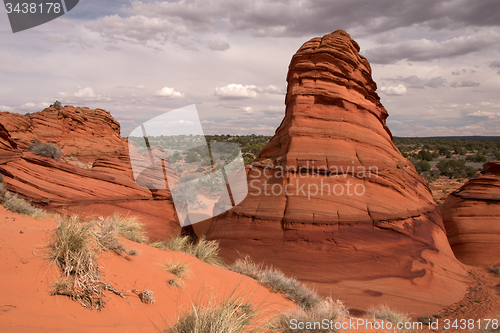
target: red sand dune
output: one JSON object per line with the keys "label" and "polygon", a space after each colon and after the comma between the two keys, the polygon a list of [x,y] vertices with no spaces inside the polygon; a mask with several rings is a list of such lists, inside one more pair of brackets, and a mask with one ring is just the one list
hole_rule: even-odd
{"label": "red sand dune", "polygon": [[480,177],[472,179],[448,196],[441,208],[444,224],[446,228],[449,242],[457,258],[468,265],[481,266],[500,263],[500,161],[488,162],[484,168]]}
{"label": "red sand dune", "polygon": [[[275,135],[259,154],[254,165],[248,172],[249,194],[243,202],[228,212],[214,218],[207,234],[209,238],[220,240],[224,256],[231,259],[248,254],[257,262],[264,261],[312,285],[324,295],[338,297],[350,307],[365,310],[372,305],[386,303],[392,308],[413,313],[430,314],[463,298],[470,281],[464,267],[455,257],[448,243],[439,210],[428,188],[409,161],[403,157],[392,141],[392,136],[386,124],[387,112],[380,102],[367,60],[359,54],[359,46],[345,31],[338,31],[306,42],[292,58],[287,78],[286,114]],[[279,168],[292,169],[290,173],[281,173]]]}
{"label": "red sand dune", "polygon": [[[107,294],[107,302],[103,311],[90,310],[64,296],[50,296],[49,291],[51,286],[59,276],[59,269],[53,264],[44,259],[45,251],[44,247],[56,226],[54,218],[35,219],[2,210],[0,212],[0,279],[2,283],[0,289],[0,332],[155,332],[154,324],[159,328],[165,328],[165,322],[171,324],[192,305],[213,298],[219,304],[234,291],[237,296],[246,295],[255,308],[261,307],[265,313],[261,319],[268,318],[280,311],[291,310],[295,305],[280,294],[272,293],[254,280],[227,270],[209,265],[191,256],[179,252],[163,251],[144,245],[122,240],[127,249],[136,249],[141,252],[136,256],[126,258],[110,252],[100,253],[99,264],[103,273],[103,281],[112,284],[117,290],[145,289],[153,291],[156,302],[152,304],[143,304],[135,294],[125,294],[133,307],[124,299],[111,293]],[[173,275],[162,270],[159,264],[168,260],[181,261],[191,266],[182,288],[173,288],[166,283]]]}

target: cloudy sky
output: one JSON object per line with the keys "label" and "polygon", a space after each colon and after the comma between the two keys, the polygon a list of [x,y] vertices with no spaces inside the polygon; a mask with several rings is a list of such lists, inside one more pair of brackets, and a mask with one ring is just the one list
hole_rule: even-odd
{"label": "cloudy sky", "polygon": [[382,101],[389,113],[388,124],[395,136],[500,135],[500,0],[490,0],[201,0],[155,1],[80,0],[79,4],[66,15],[40,26],[13,34],[5,11],[0,9],[0,110],[22,113],[39,111],[58,99],[64,104],[107,109],[121,124],[124,137],[140,123],[165,112],[196,103],[206,134],[273,134],[284,115],[284,95],[288,65],[293,54],[307,40],[341,29],[346,30],[361,46],[361,53],[369,59]]}

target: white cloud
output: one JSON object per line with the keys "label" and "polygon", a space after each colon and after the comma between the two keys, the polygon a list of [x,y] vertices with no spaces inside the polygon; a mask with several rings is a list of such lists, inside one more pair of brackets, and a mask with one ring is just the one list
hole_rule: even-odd
{"label": "white cloud", "polygon": [[0,105],[0,111],[2,111],[13,112],[13,108],[8,106],[2,105]]}
{"label": "white cloud", "polygon": [[406,87],[402,84],[397,84],[399,85],[395,86],[381,87],[380,90],[383,93],[387,95],[391,95],[400,96],[405,95],[407,91]]}
{"label": "white cloud", "polygon": [[176,92],[174,88],[167,87],[163,87],[163,88],[155,92],[155,96],[157,96],[169,98],[183,98],[184,96],[183,94],[177,91]]}
{"label": "white cloud", "polygon": [[79,98],[87,98],[92,99],[97,97],[97,96],[94,91],[91,87],[85,87],[87,88],[83,88],[74,93],[73,96]]}
{"label": "white cloud", "polygon": [[242,108],[243,112],[243,113],[249,115],[254,114],[254,110],[251,106],[247,106]]}
{"label": "white cloud", "polygon": [[215,87],[215,95],[220,99],[244,99],[253,98],[257,97],[257,91],[258,87],[254,85],[246,85],[244,86],[240,84],[229,84],[222,87]]}
{"label": "white cloud", "polygon": [[284,116],[285,111],[285,107],[283,106],[268,106],[262,109],[262,111],[263,113],[273,115],[280,115]]}
{"label": "white cloud", "polygon": [[278,94],[285,94],[284,89],[282,89],[274,85],[269,85],[266,87],[261,87],[257,88],[257,90],[259,93]]}
{"label": "white cloud", "polygon": [[29,112],[39,111],[48,107],[52,104],[51,103],[45,102],[37,103],[29,102],[17,107],[15,107],[16,111],[31,111]]}
{"label": "white cloud", "polygon": [[475,117],[486,117],[492,119],[499,118],[500,116],[500,112],[482,111],[479,110],[472,113],[467,114],[468,116]]}

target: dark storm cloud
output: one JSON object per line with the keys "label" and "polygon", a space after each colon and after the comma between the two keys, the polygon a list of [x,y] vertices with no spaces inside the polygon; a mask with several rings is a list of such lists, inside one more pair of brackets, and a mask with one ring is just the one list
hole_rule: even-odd
{"label": "dark storm cloud", "polygon": [[496,60],[492,62],[491,62],[489,66],[489,67],[497,70],[497,74],[499,74],[500,76],[500,61]]}
{"label": "dark storm cloud", "polygon": [[364,54],[371,63],[386,64],[396,63],[401,60],[416,61],[428,61],[436,59],[451,58],[468,54],[491,48],[500,43],[500,36],[497,31],[484,31],[472,35],[456,37],[441,42],[434,40],[423,39],[406,41],[396,44],[383,45],[367,50]]}
{"label": "dark storm cloud", "polygon": [[[146,33],[151,40],[162,41],[170,40],[177,33],[182,32],[186,34],[203,31],[208,32],[217,30],[234,31],[245,31],[255,36],[272,37],[297,37],[315,35],[319,36],[340,29],[355,31],[357,37],[371,35],[405,27],[417,26],[432,30],[436,30],[461,28],[466,24],[470,26],[500,26],[500,1],[486,0],[451,0],[447,1],[425,0],[400,0],[396,2],[392,0],[336,0],[250,0],[246,1],[234,0],[182,0],[174,2],[156,2],[134,1],[124,10],[114,1],[110,2],[116,7],[118,16],[113,18],[113,28],[109,24],[109,19],[103,27],[98,21],[86,26],[91,30],[112,37],[134,40]],[[394,51],[395,55],[387,61],[394,61],[408,56],[405,52],[412,51],[419,45],[403,45]],[[372,50],[373,57],[384,63],[378,55],[377,50]],[[429,58],[420,52],[416,56],[417,60]],[[152,26],[165,29],[158,33]],[[462,54],[463,50],[457,50],[458,54]],[[137,16],[134,20],[129,16]],[[92,6],[98,6],[91,1]],[[111,28],[111,32],[104,31]]]}
{"label": "dark storm cloud", "polygon": [[425,87],[436,88],[443,86],[446,86],[446,80],[441,76],[428,79],[422,79],[415,75],[407,77],[405,77],[390,78],[385,80],[401,83],[404,83],[406,87],[418,89],[424,89]]}

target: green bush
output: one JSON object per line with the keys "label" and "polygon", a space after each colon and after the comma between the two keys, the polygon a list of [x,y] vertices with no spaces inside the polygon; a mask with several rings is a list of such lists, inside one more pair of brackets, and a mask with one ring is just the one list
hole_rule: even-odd
{"label": "green bush", "polygon": [[410,160],[413,164],[415,167],[417,172],[420,174],[431,170],[431,166],[427,161],[421,160],[410,159]]}
{"label": "green bush", "polygon": [[433,161],[433,158],[432,153],[426,150],[422,150],[417,154],[416,158],[421,160],[428,161]]}
{"label": "green bush", "polygon": [[466,166],[466,161],[462,159],[448,159],[446,160],[442,160],[438,162],[437,167],[441,174],[442,175],[451,178],[472,178],[477,176],[477,172],[474,168],[470,166]]}
{"label": "green bush", "polygon": [[474,155],[470,155],[466,157],[466,160],[469,161],[481,163],[481,162],[483,163],[487,161],[487,158],[483,155],[478,152],[478,153]]}
{"label": "green bush", "polygon": [[62,105],[60,101],[56,100],[53,105],[55,109],[59,110],[62,109]]}
{"label": "green bush", "polygon": [[201,157],[196,152],[192,151],[188,151],[185,161],[188,163],[200,162],[201,161]]}
{"label": "green bush", "polygon": [[62,152],[58,146],[52,143],[44,143],[40,141],[35,141],[33,142],[28,144],[29,150],[30,151],[31,151],[36,155],[51,158],[57,160],[59,160],[62,155]]}

